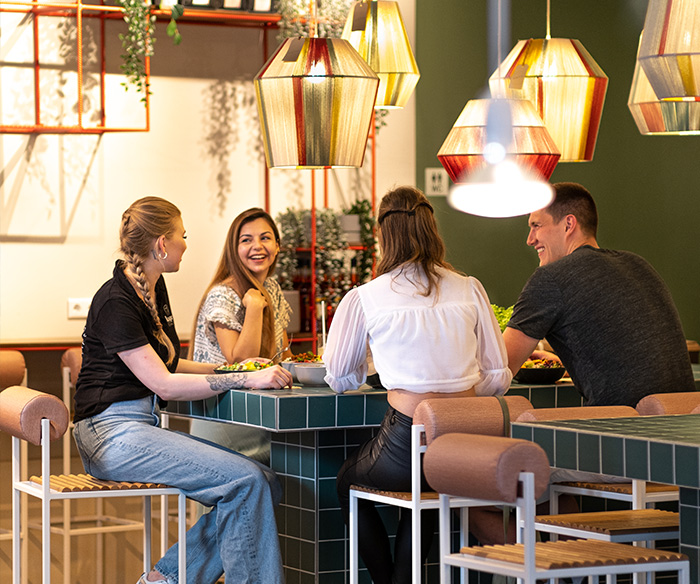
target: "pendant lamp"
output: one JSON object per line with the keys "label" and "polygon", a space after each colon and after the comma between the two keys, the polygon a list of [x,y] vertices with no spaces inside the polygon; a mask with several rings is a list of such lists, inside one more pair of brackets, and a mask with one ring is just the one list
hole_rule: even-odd
{"label": "pendant lamp", "polygon": [[630,111],[641,134],[646,135],[700,135],[700,101],[681,99],[670,99],[660,100],[656,95],[638,59],[636,62],[628,104]]}
{"label": "pendant lamp", "polygon": [[412,94],[420,76],[404,25],[399,7],[398,2],[386,0],[362,0],[351,5],[341,38],[348,40],[379,77],[380,81],[375,108],[403,108]]}
{"label": "pendant lamp", "polygon": [[638,59],[657,97],[661,99],[675,98],[700,99],[700,2],[696,0],[649,0],[644,27],[644,36],[640,45]]}
{"label": "pendant lamp", "polygon": [[593,157],[608,83],[608,78],[578,39],[550,38],[549,25],[549,0],[547,7],[547,33],[545,39],[532,39],[519,41],[490,79],[492,94],[499,90],[507,96],[527,99],[532,102],[561,152],[560,162],[590,161]]}
{"label": "pendant lamp", "polygon": [[488,139],[488,127],[489,115],[495,102],[505,102],[509,106],[511,126],[504,139],[497,141],[503,144],[505,152],[520,166],[531,171],[545,181],[549,179],[560,158],[560,152],[531,102],[524,99],[473,99],[467,103],[438,152],[438,158],[454,183],[464,182],[470,175],[482,169],[488,163],[484,155],[485,145],[497,143]]}
{"label": "pendant lamp", "polygon": [[271,168],[307,168],[362,167],[379,81],[377,76],[348,41],[341,39],[302,37],[285,40],[254,78],[254,82],[267,166]]}
{"label": "pendant lamp", "polygon": [[[501,99],[472,100],[464,110],[479,110],[480,114],[485,114],[485,125],[479,127],[480,153],[467,161],[471,164],[465,168],[464,181],[453,186],[448,197],[449,204],[459,210],[476,215],[490,217],[508,217],[526,214],[547,206],[553,200],[553,189],[536,170],[535,158],[510,153],[519,133],[516,128],[522,128],[521,117],[536,118],[548,141],[556,148],[530,103],[525,100]],[[558,152],[552,155],[550,175],[559,156]],[[521,108],[522,103],[512,104],[517,101],[529,104]],[[522,109],[528,112],[523,117]],[[526,138],[529,132],[522,132]]]}

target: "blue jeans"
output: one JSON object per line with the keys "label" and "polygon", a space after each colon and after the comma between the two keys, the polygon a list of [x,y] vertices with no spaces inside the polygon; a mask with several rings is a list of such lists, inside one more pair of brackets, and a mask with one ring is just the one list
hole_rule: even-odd
{"label": "blue jeans", "polygon": [[[281,499],[281,487],[273,470],[239,454],[183,433],[158,428],[158,409],[151,397],[137,400],[114,403],[104,412],[78,422],[75,427],[75,438],[86,472],[100,479],[161,483],[179,488],[190,498],[212,508],[187,531],[187,582],[194,584],[214,584],[225,572],[227,583],[249,583],[272,584],[284,582],[277,529],[273,506]],[[155,569],[165,576],[168,584],[177,584],[178,572],[177,543],[156,564]]]}

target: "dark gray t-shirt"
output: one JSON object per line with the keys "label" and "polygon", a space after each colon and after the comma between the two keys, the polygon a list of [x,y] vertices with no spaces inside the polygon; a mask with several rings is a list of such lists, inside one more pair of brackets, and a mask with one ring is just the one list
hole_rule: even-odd
{"label": "dark gray t-shirt", "polygon": [[536,339],[546,339],[559,356],[588,405],[626,405],[634,407],[641,398],[652,393],[696,391],[685,338],[678,314],[668,289],[659,275],[645,259],[631,252],[601,249],[584,246],[561,259],[536,269],[521,293],[508,326]]}

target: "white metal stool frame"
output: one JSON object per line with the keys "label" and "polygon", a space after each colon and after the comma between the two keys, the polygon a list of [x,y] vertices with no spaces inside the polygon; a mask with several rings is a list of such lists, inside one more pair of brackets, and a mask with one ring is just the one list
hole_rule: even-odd
{"label": "white metal stool frame", "polygon": [[[689,560],[663,561],[648,563],[624,563],[613,565],[587,565],[580,567],[572,567],[549,569],[537,569],[535,562],[536,557],[534,475],[530,472],[522,472],[518,475],[521,486],[521,493],[516,502],[518,542],[524,546],[523,562],[507,561],[459,553],[450,553],[449,513],[451,495],[439,494],[441,584],[450,584],[450,566],[469,569],[514,577],[525,584],[534,584],[539,580],[581,576],[588,577],[589,583],[597,581],[592,579],[605,574],[608,582],[615,582],[618,574],[639,572],[678,571],[678,584],[690,584]],[[567,544],[577,543],[582,546],[597,544],[601,546],[624,546],[626,545],[594,540],[576,540],[576,542],[557,542]],[[511,504],[503,501],[494,501],[472,500],[472,506]],[[491,547],[515,547],[513,546],[487,546]],[[628,546],[632,549],[641,549]]]}
{"label": "white metal stool frame", "polygon": [[42,500],[42,584],[50,584],[51,559],[50,550],[51,525],[50,520],[50,505],[52,501],[86,498],[128,497],[144,497],[144,572],[149,572],[151,568],[151,500],[151,496],[163,496],[176,495],[178,499],[178,558],[179,584],[186,584],[186,497],[180,489],[173,487],[159,487],[144,489],[132,489],[97,491],[61,492],[50,489],[50,420],[41,419],[41,454],[42,484],[20,480],[20,447],[22,440],[12,435],[13,522],[13,584],[20,584],[20,520],[22,513],[21,499],[22,492]]}
{"label": "white metal stool frame", "polygon": [[[367,491],[351,488],[349,504],[349,535],[350,555],[349,562],[350,576],[349,580],[350,584],[359,584],[358,517],[357,512],[359,499],[369,500],[378,503],[396,506],[410,510],[412,517],[412,584],[421,584],[421,510],[438,509],[439,503],[437,496],[433,498],[421,498],[421,455],[427,450],[423,439],[425,431],[424,424],[413,424],[411,430],[411,499],[395,497],[378,490]],[[463,507],[465,499],[455,497],[450,500],[450,507],[455,508]],[[460,521],[466,521],[467,516],[464,512],[460,517]],[[460,545],[465,545],[463,540]]]}

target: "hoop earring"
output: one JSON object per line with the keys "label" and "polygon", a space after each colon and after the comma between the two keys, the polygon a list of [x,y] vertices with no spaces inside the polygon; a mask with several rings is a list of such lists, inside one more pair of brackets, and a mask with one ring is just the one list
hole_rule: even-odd
{"label": "hoop earring", "polygon": [[168,255],[167,252],[162,252],[164,253],[160,256],[159,257],[160,260],[164,260],[167,259]]}

